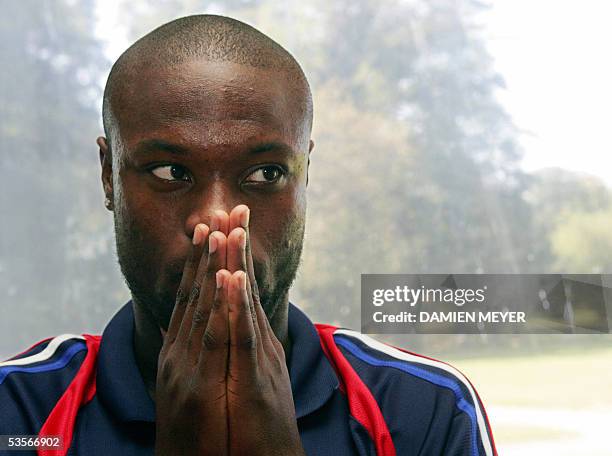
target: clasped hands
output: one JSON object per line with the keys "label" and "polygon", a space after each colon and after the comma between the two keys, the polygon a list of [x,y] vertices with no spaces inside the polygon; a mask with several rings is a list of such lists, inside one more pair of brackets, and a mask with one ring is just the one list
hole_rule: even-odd
{"label": "clasped hands", "polygon": [[249,235],[249,207],[239,204],[228,214],[224,211],[215,211],[209,225],[199,224],[195,227],[191,251],[185,264],[175,306],[159,357],[156,384],[156,455],[283,455],[304,455],[297,426],[290,382],[283,346],[274,333],[261,305],[253,267]]}

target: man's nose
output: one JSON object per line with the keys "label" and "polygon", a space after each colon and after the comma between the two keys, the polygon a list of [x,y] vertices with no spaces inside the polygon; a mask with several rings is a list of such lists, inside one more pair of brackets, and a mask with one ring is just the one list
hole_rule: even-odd
{"label": "man's nose", "polygon": [[204,223],[210,227],[211,218],[215,211],[220,210],[225,211],[228,215],[234,206],[234,199],[231,192],[226,183],[218,181],[209,185],[193,196],[190,200],[185,229],[188,236],[193,237],[195,226],[200,223]]}

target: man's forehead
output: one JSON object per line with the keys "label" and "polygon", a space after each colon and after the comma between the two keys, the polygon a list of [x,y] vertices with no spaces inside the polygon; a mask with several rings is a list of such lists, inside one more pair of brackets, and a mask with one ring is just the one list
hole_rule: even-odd
{"label": "man's forehead", "polygon": [[217,159],[226,156],[226,152],[265,152],[271,150],[285,153],[290,155],[297,152],[292,139],[282,135],[277,131],[264,128],[261,123],[246,121],[228,121],[200,123],[187,121],[181,121],[156,129],[150,129],[140,132],[135,132],[129,136],[126,145],[133,155],[144,157],[154,151],[162,151],[185,156],[199,156]]}
{"label": "man's forehead", "polygon": [[126,75],[112,102],[114,112],[123,132],[127,133],[133,130],[155,129],[179,122],[218,122],[235,121],[254,122],[281,131],[300,127],[303,111],[299,97],[295,97],[296,90],[288,76],[281,71],[274,71],[231,62],[198,60],[192,60],[171,67],[159,68],[141,68]]}

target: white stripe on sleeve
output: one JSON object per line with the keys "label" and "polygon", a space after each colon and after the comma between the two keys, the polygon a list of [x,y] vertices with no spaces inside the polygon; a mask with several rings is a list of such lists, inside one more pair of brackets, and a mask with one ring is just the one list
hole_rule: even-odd
{"label": "white stripe on sleeve", "polygon": [[493,456],[493,452],[485,422],[477,396],[469,382],[462,373],[450,365],[437,361],[417,356],[407,353],[388,345],[382,343],[370,337],[354,331],[345,329],[338,329],[333,334],[342,334],[359,340],[370,347],[397,359],[426,365],[438,368],[445,371],[458,379],[466,387],[469,392],[476,411],[478,426],[481,440],[487,456]]}
{"label": "white stripe on sleeve", "polygon": [[0,367],[11,366],[21,366],[31,364],[49,359],[53,356],[60,344],[69,339],[80,339],[85,340],[83,336],[71,334],[63,334],[52,339],[46,347],[40,352],[36,354],[22,358],[13,360],[9,360],[4,362],[0,362]]}

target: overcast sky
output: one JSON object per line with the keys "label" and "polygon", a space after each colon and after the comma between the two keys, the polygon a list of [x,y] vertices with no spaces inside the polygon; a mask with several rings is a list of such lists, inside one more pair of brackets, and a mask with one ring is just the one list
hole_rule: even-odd
{"label": "overcast sky", "polygon": [[[612,2],[597,0],[492,0],[490,9],[478,19],[482,23],[488,48],[495,61],[495,67],[506,80],[507,88],[499,93],[499,99],[521,131],[520,141],[525,153],[523,165],[527,171],[543,167],[556,166],[597,175],[612,186],[612,126],[609,122],[612,118],[612,64],[609,57],[612,40]],[[98,27],[97,34],[108,43],[108,56],[115,60],[128,43],[116,26]],[[115,0],[98,1],[100,22],[107,24],[116,23],[117,11]]]}
{"label": "overcast sky", "polygon": [[501,102],[512,116],[515,123],[523,132],[520,139],[525,151],[524,167],[529,170],[547,166],[557,166],[598,175],[612,185],[612,124],[612,65],[610,59],[610,46],[612,42],[612,2],[597,0],[494,0],[490,11],[482,16],[488,48],[495,60],[496,68],[506,80],[507,89],[499,94]]}

